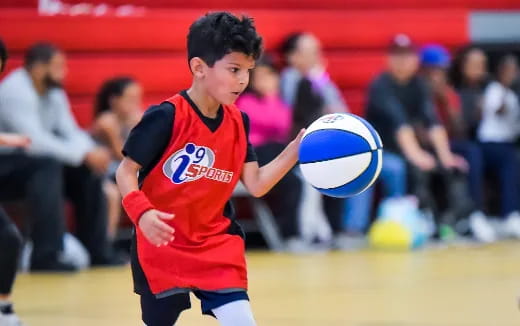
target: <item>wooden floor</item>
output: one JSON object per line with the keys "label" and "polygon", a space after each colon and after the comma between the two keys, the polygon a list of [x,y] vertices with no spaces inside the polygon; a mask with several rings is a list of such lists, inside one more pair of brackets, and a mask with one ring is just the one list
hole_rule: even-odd
{"label": "wooden floor", "polygon": [[[354,253],[334,253],[306,256],[295,256],[254,251],[248,255],[252,305],[259,326],[338,326],[342,325],[363,326],[507,326],[520,325],[520,314],[516,297],[520,294],[520,243],[512,242],[483,247],[436,249],[396,253],[369,251]],[[21,275],[16,285],[15,297],[17,310],[28,326],[86,326],[141,325],[139,318],[138,298],[131,293],[130,269],[125,268],[94,270],[70,276],[50,275]],[[198,302],[192,298],[193,308],[183,314],[178,324],[182,326],[219,325],[213,318],[201,316]]]}

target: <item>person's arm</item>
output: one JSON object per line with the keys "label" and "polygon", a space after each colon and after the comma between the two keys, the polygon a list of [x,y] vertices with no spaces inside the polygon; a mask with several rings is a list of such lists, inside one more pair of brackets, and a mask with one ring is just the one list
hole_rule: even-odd
{"label": "person's arm", "polygon": [[379,80],[372,85],[370,89],[369,98],[371,104],[377,111],[380,119],[388,122],[395,131],[395,135],[398,145],[406,159],[421,170],[432,170],[435,166],[435,160],[432,155],[422,149],[418,142],[413,129],[409,123],[405,113],[405,109],[397,97],[393,94],[391,89],[383,80]]}
{"label": "person's arm", "polygon": [[99,117],[94,123],[93,130],[94,135],[95,135],[106,141],[109,148],[114,158],[121,161],[124,157],[121,151],[123,147],[123,139],[121,139],[121,128],[116,118],[112,115],[104,114]]}
{"label": "person's arm", "polygon": [[483,103],[482,107],[483,115],[490,114],[494,114],[501,115],[505,114],[507,110],[505,104],[505,100],[507,93],[504,88],[499,85],[498,82],[492,82],[486,89],[483,96]]}
{"label": "person's arm", "polygon": [[4,133],[0,133],[0,145],[3,146],[22,147],[26,147],[30,145],[31,141],[27,136],[16,134]]}
{"label": "person's arm", "polygon": [[127,214],[136,227],[140,229],[149,242],[157,246],[165,245],[173,240],[174,229],[164,221],[174,218],[173,212],[162,212],[156,209],[147,197],[145,193],[140,190],[138,184],[138,174],[151,169],[167,146],[171,136],[173,127],[174,113],[173,105],[167,104],[161,104],[147,110],[140,122],[132,129],[122,151],[125,157],[116,171],[116,181],[123,198],[122,204]]}
{"label": "person's arm", "polygon": [[397,130],[396,134],[397,142],[406,159],[421,170],[428,171],[435,167],[435,160],[433,156],[421,148],[416,138],[413,128],[408,125],[403,125]]}
{"label": "person's arm", "polygon": [[241,175],[242,182],[251,195],[255,197],[261,197],[267,193],[296,163],[298,159],[298,148],[305,131],[303,128],[294,140],[290,142],[288,146],[271,162],[259,168],[258,162],[254,161],[245,163]]}
{"label": "person's arm", "polygon": [[429,137],[442,165],[445,168],[450,169],[454,168],[463,171],[468,171],[468,164],[465,159],[453,153],[450,148],[447,133],[444,127],[440,125],[436,125],[429,129]]}
{"label": "person's arm", "polygon": [[87,153],[93,150],[96,146],[93,140],[88,133],[80,128],[77,124],[75,119],[72,114],[70,104],[64,90],[56,90],[53,95],[56,102],[56,106],[59,111],[57,125],[56,131],[61,137],[65,138],[68,144],[69,150],[78,153],[75,155],[81,155],[86,156]]}
{"label": "person's arm", "polygon": [[417,81],[419,89],[421,102],[419,107],[421,119],[424,124],[429,130],[429,138],[438,157],[443,167],[449,169],[455,168],[464,171],[468,168],[467,163],[464,159],[452,153],[446,129],[441,125],[437,116],[431,93],[424,80],[418,79]]}
{"label": "person's arm", "polygon": [[138,163],[127,157],[125,157],[116,171],[116,179],[118,187],[123,197],[122,204],[129,217],[137,228],[138,226],[149,242],[159,247],[165,245],[174,240],[174,229],[163,221],[173,219],[174,214],[167,213],[156,210],[143,192],[139,190],[138,185],[137,174],[141,167]]}
{"label": "person's arm", "polygon": [[0,113],[2,116],[2,120],[7,130],[17,133],[25,135],[30,138],[32,142],[28,149],[29,152],[42,155],[49,155],[61,161],[75,166],[80,165],[84,157],[85,153],[74,148],[70,148],[68,141],[61,138],[44,128],[40,120],[38,112],[39,108],[37,102],[27,97],[9,94],[0,98]]}
{"label": "person's arm", "polygon": [[299,83],[302,77],[300,73],[294,68],[287,68],[281,73],[280,80],[280,87],[282,100],[292,109],[295,104],[297,91]]}

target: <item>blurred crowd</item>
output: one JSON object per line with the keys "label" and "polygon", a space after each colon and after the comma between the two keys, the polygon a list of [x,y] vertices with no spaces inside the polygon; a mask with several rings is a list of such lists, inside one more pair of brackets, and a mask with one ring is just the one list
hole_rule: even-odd
{"label": "blurred crowd", "polygon": [[[287,251],[301,253],[330,249],[353,250],[367,246],[366,234],[377,215],[378,204],[390,198],[416,198],[420,210],[435,223],[433,237],[441,241],[453,241],[463,236],[487,243],[507,237],[520,238],[519,175],[517,161],[520,153],[517,141],[520,123],[518,64],[515,55],[504,55],[489,71],[485,51],[470,45],[452,56],[441,44],[430,44],[419,47],[405,34],[393,37],[387,49],[387,67],[371,82],[366,94],[364,116],[380,134],[384,145],[383,167],[378,182],[362,194],[346,199],[322,196],[305,183],[296,167],[264,198],[275,218]],[[0,201],[24,200],[29,214],[24,221],[25,235],[32,244],[30,270],[76,271],[79,265],[64,258],[64,237],[69,230],[87,251],[92,266],[112,266],[126,263],[127,257],[113,247],[121,217],[120,197],[114,178],[115,169],[122,158],[121,150],[128,133],[142,115],[142,89],[137,81],[125,76],[117,76],[105,82],[99,90],[94,105],[95,121],[89,130],[80,129],[73,118],[67,96],[62,86],[67,71],[66,54],[51,43],[37,43],[25,53],[24,65],[5,76],[0,82],[0,131],[25,135],[31,139],[31,144],[24,149],[0,146]],[[327,72],[335,67],[328,66],[323,56],[319,40],[310,33],[295,33],[287,37],[276,53],[266,53],[257,63],[246,92],[237,100],[237,106],[250,116],[250,141],[256,150],[260,165],[267,163],[279,154],[296,133],[323,114],[349,111],[348,102]],[[303,223],[320,215],[326,232],[306,232]],[[65,200],[73,204],[75,230],[66,229]]]}

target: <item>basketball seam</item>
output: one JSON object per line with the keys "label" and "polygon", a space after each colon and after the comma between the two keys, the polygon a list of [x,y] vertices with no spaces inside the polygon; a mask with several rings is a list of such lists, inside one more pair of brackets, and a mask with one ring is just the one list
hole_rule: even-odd
{"label": "basketball seam", "polygon": [[[341,156],[333,157],[321,160],[310,161],[300,162],[300,164],[316,163],[321,162],[332,160],[345,157],[366,153],[373,152],[379,149],[378,147],[377,149],[373,150],[356,152]],[[343,129],[333,128],[329,128],[325,129],[321,129],[315,130],[306,135],[304,138],[316,132],[326,130],[335,130],[343,132],[357,136],[363,140],[368,146],[370,149],[370,144],[362,135],[349,131]],[[377,146],[377,142],[374,140],[376,142],[376,146]]]}
{"label": "basketball seam", "polygon": [[368,122],[361,118],[355,115],[351,114],[350,114],[352,117],[359,121],[367,128],[374,139],[375,143],[376,143],[376,147],[381,148],[383,148],[383,145],[381,140],[379,136],[374,134],[375,130],[372,130],[373,128]]}
{"label": "basketball seam", "polygon": [[[345,186],[351,183],[357,179],[360,176],[366,172],[372,163],[373,159],[373,156],[370,162],[367,166],[363,171],[359,173],[358,177],[357,177],[350,181],[346,183],[336,187],[332,188],[322,188],[314,187],[315,189],[320,190],[330,190],[337,189],[337,188]],[[373,152],[376,151],[376,153],[379,149],[375,150],[371,151]],[[376,168],[377,170],[377,167]]]}
{"label": "basketball seam", "polygon": [[316,163],[325,162],[327,161],[334,160],[338,159],[352,156],[367,153],[372,153],[376,152],[381,149],[374,149],[376,150],[365,151],[357,153],[350,154],[342,156],[329,158],[320,160],[302,162],[299,162],[300,166],[301,165]]}

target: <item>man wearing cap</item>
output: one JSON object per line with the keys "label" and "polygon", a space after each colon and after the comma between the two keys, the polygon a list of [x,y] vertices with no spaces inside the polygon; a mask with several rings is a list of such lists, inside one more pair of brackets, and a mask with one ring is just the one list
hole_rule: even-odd
{"label": "man wearing cap", "polygon": [[[381,135],[387,156],[393,159],[404,159],[407,163],[414,187],[413,191],[419,198],[423,206],[433,210],[435,215],[440,219],[440,226],[446,227],[454,222],[456,216],[462,208],[454,207],[464,204],[450,202],[446,211],[442,213],[436,211],[435,201],[431,193],[430,182],[434,173],[442,178],[446,189],[445,193],[450,197],[454,189],[451,183],[454,171],[466,171],[468,166],[465,160],[451,151],[446,130],[440,123],[436,113],[431,93],[425,81],[417,74],[419,66],[419,58],[416,47],[408,36],[404,34],[399,34],[392,39],[388,48],[388,63],[387,70],[379,75],[369,86],[366,112],[367,118]],[[385,157],[385,165],[389,161]],[[405,185],[407,180],[402,180]]]}

